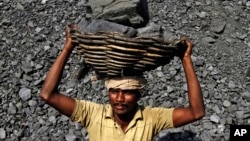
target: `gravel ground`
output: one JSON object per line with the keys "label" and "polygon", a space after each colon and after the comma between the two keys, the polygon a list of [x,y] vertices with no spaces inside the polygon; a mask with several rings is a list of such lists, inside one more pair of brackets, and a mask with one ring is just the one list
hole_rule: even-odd
{"label": "gravel ground", "polygon": [[[162,25],[166,34],[177,38],[184,34],[189,37],[195,45],[192,56],[195,64],[195,68],[201,84],[205,102],[206,116],[198,121],[179,128],[163,131],[153,139],[159,141],[169,140],[174,141],[220,141],[229,140],[229,124],[250,124],[250,35],[250,0],[188,0],[184,2],[180,0],[148,0],[149,8],[150,24]],[[85,4],[85,0],[60,0],[56,1],[40,0],[0,0],[0,99],[0,140],[22,140],[52,141],[63,140],[88,140],[86,129],[73,122],[40,100],[38,95],[47,72],[63,46],[65,40],[63,32],[68,23],[77,23],[89,17]],[[168,64],[144,74],[149,82],[147,89],[148,94],[145,94],[139,103],[147,105],[169,107],[183,106],[187,105],[186,87],[184,73],[179,58],[175,58]],[[90,76],[94,73],[90,71],[85,77],[77,80],[78,72],[81,68],[81,60],[74,50],[65,68],[60,88],[65,94],[70,96],[94,101],[100,103],[106,103],[108,99],[102,81],[91,81]]]}

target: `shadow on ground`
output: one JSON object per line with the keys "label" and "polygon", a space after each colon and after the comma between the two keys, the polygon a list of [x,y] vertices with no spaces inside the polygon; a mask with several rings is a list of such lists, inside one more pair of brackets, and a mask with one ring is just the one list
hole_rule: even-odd
{"label": "shadow on ground", "polygon": [[197,134],[190,131],[182,131],[184,132],[180,132],[170,133],[170,132],[163,136],[158,139],[158,141],[200,141],[197,136]]}

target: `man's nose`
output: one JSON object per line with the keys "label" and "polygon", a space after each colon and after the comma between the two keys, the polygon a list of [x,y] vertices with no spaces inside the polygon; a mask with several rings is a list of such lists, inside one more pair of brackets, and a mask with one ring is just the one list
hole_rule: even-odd
{"label": "man's nose", "polygon": [[121,91],[119,91],[117,95],[117,101],[123,101],[121,102],[125,101],[125,97],[123,92]]}

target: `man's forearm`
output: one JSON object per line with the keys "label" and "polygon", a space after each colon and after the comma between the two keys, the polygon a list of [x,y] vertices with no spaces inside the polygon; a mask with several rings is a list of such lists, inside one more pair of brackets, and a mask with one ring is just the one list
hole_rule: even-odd
{"label": "man's forearm", "polygon": [[60,82],[64,67],[66,63],[71,52],[66,46],[68,45],[66,44],[62,51],[55,61],[50,69],[49,73],[48,73],[46,78],[42,89],[40,95],[44,100],[49,99],[49,98],[53,93],[57,92],[58,88],[58,85]]}
{"label": "man's forearm", "polygon": [[190,107],[192,111],[195,117],[195,118],[199,118],[203,116],[204,116],[205,111],[204,110],[204,105],[203,98],[199,81],[198,80],[194,69],[191,57],[190,56],[185,58],[182,61],[186,77],[187,81],[188,92],[189,102],[189,109]]}

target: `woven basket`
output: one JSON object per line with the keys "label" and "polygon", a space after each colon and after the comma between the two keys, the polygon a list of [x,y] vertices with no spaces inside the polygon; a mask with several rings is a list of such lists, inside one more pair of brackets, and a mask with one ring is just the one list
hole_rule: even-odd
{"label": "woven basket", "polygon": [[168,63],[173,57],[177,55],[186,50],[186,45],[179,40],[173,41],[164,42],[161,38],[153,37],[138,37],[130,38],[121,33],[115,32],[107,32],[85,33],[78,30],[72,30],[71,35],[74,43],[79,54],[83,56],[85,63],[90,64],[99,78],[105,78],[109,77],[139,75],[143,74],[143,72],[152,70],[160,66]]}

